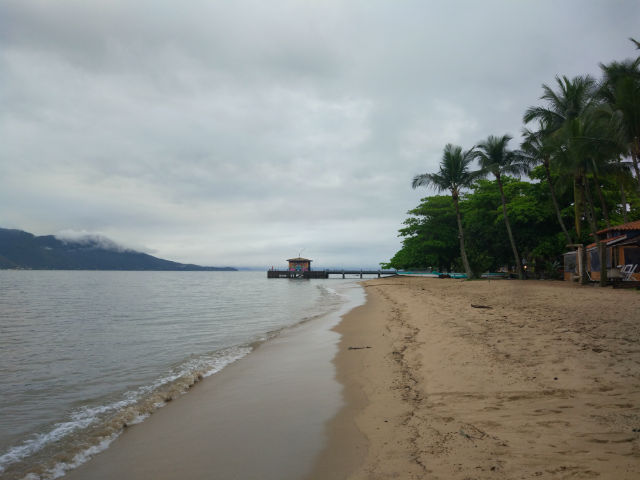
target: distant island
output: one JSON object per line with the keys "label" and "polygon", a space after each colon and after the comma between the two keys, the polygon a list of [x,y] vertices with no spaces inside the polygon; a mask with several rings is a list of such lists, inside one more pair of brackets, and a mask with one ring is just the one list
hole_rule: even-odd
{"label": "distant island", "polygon": [[68,270],[110,270],[151,271],[237,271],[231,267],[211,267],[180,263],[158,258],[148,254],[121,247],[114,242],[103,237],[89,236],[73,239],[59,238],[53,235],[37,236],[21,230],[0,228],[0,269]]}

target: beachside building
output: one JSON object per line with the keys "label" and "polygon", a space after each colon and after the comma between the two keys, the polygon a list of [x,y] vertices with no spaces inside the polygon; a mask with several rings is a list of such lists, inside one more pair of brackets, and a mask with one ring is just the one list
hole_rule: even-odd
{"label": "beachside building", "polygon": [[310,267],[312,260],[300,257],[295,258],[287,259],[289,272],[290,271],[303,272],[310,271],[312,267]]}
{"label": "beachside building", "polygon": [[267,278],[302,278],[306,279],[317,278],[329,278],[327,270],[311,270],[311,264],[312,260],[300,257],[287,259],[288,265],[288,270],[278,270],[273,267],[267,272]]}
{"label": "beachside building", "polygon": [[[626,281],[640,281],[640,220],[627,223],[602,230],[597,232],[605,242],[606,250],[606,264],[603,268],[607,268],[608,278]],[[586,263],[585,267],[589,277],[593,281],[600,281],[601,264],[597,244],[593,243],[586,246]],[[570,252],[564,253],[564,280],[573,280],[579,276],[582,267],[579,250]]]}

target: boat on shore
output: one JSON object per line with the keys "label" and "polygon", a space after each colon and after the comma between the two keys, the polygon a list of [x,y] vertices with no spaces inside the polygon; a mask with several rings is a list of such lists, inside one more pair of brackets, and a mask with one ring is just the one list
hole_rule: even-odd
{"label": "boat on shore", "polygon": [[397,275],[406,276],[417,276],[429,278],[451,278],[462,279],[467,278],[466,274],[462,273],[449,272],[427,271],[415,271],[398,271]]}

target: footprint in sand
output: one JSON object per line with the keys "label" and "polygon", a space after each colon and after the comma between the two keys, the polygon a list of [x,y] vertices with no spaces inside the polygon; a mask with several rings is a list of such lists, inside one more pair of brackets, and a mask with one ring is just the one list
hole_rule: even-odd
{"label": "footprint in sand", "polygon": [[559,414],[563,412],[561,410],[549,409],[538,409],[534,410],[533,415],[538,416],[555,414]]}
{"label": "footprint in sand", "polygon": [[568,450],[566,451],[558,451],[557,453],[561,455],[568,455],[570,456],[584,454],[588,454],[591,452],[587,450]]}
{"label": "footprint in sand", "polygon": [[536,422],[538,425],[546,427],[551,428],[558,426],[561,426],[568,427],[572,425],[566,421],[556,420],[554,421],[544,421]]}

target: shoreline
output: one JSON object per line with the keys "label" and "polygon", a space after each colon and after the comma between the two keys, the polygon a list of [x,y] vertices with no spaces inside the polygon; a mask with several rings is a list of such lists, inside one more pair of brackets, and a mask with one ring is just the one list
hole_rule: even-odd
{"label": "shoreline", "polygon": [[[637,292],[583,287],[561,282],[504,280],[468,281],[397,277],[363,282],[368,302],[348,313],[335,329],[343,335],[335,359],[337,377],[345,386],[347,405],[328,423],[329,441],[309,478],[347,478],[351,480],[398,478],[470,479],[499,478],[634,478],[640,470],[640,296]],[[348,350],[352,346],[372,348]]]}
{"label": "shoreline", "polygon": [[[322,450],[316,458],[312,471],[304,478],[308,480],[329,479],[336,480],[345,478],[363,462],[369,447],[369,441],[357,425],[355,419],[368,403],[368,399],[357,377],[353,375],[355,369],[348,364],[351,354],[359,350],[365,350],[371,346],[359,332],[359,320],[372,314],[375,308],[370,297],[367,293],[366,282],[360,282],[365,291],[365,302],[346,313],[332,330],[339,334],[340,338],[337,344],[337,351],[332,360],[335,371],[335,378],[342,386],[343,406],[332,419],[327,422],[325,426],[328,437]],[[357,370],[361,370],[363,366],[359,365]]]}
{"label": "shoreline", "polygon": [[335,380],[335,369],[331,361],[336,352],[339,335],[332,330],[344,313],[362,302],[362,287],[354,282],[347,301],[337,310],[288,328],[258,346],[249,354],[195,385],[189,392],[166,404],[143,422],[128,428],[108,448],[85,463],[66,473],[64,479],[176,479],[242,478],[247,479],[301,479],[307,474],[325,443],[325,425],[342,407],[342,385]]}

